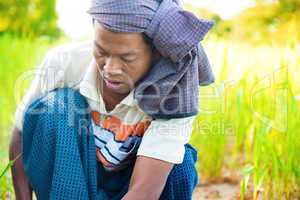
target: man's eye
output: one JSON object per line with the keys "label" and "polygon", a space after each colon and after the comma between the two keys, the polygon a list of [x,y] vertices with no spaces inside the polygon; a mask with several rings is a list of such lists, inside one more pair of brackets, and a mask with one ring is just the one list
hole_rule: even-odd
{"label": "man's eye", "polygon": [[127,57],[121,57],[122,60],[126,62],[132,62],[136,60],[136,57],[134,56],[131,56]]}
{"label": "man's eye", "polygon": [[105,53],[104,52],[96,51],[95,50],[94,55],[97,57],[101,57],[105,56]]}

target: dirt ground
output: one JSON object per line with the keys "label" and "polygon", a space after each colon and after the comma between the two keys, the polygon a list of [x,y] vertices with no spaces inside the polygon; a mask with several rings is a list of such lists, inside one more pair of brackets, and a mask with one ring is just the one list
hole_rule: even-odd
{"label": "dirt ground", "polygon": [[226,183],[221,183],[221,184],[201,185],[197,187],[193,195],[193,200],[233,200],[237,199],[237,194],[239,190],[239,185],[230,184]]}

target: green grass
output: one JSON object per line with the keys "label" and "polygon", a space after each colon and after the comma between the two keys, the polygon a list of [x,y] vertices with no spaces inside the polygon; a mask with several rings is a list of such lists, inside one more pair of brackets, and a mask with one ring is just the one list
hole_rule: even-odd
{"label": "green grass", "polygon": [[[207,181],[214,181],[221,180],[225,170],[240,175],[241,187],[241,192],[245,193],[249,189],[245,186],[251,186],[254,198],[258,198],[258,194],[263,195],[265,199],[295,199],[300,198],[300,130],[300,102],[293,97],[300,94],[300,81],[297,76],[300,72],[300,47],[296,44],[288,46],[265,45],[257,46],[213,39],[209,39],[205,46],[217,77],[216,83],[211,86],[200,88],[200,112],[194,125],[192,143],[199,151],[199,158],[198,167],[202,177]],[[7,150],[14,113],[19,97],[28,85],[29,79],[19,87],[18,81],[23,72],[35,66],[41,59],[47,50],[52,44],[46,39],[29,40],[25,38],[17,39],[6,35],[0,38],[0,104],[2,111],[0,115],[0,175],[9,162]],[[8,195],[12,195],[12,184],[10,175],[7,171],[0,179],[0,199],[4,199]]]}
{"label": "green grass", "polygon": [[206,109],[200,113],[195,124],[192,142],[199,150],[199,168],[203,178],[212,181],[222,178],[224,169],[233,173],[243,176],[242,169],[247,166],[252,168],[251,173],[244,174],[244,178],[241,183],[241,192],[246,190],[245,185],[250,179],[254,200],[264,195],[264,199],[300,199],[300,129],[300,103],[294,97],[300,93],[300,82],[296,75],[300,70],[300,46],[296,44],[287,47],[277,46],[250,46],[246,44],[237,44],[226,41],[209,41],[206,45],[214,66],[219,66],[220,69],[217,74],[217,80],[216,85],[200,89],[200,106]]}
{"label": "green grass", "polygon": [[9,35],[0,36],[0,105],[1,109],[0,116],[0,172],[1,176],[0,181],[0,199],[12,198],[11,196],[13,191],[11,177],[7,170],[5,174],[1,174],[9,163],[8,154],[8,147],[10,138],[10,134],[13,123],[15,109],[20,96],[24,91],[30,81],[29,79],[21,84],[17,82],[25,71],[33,68],[41,59],[51,44],[46,38],[32,40],[24,38],[16,38]]}

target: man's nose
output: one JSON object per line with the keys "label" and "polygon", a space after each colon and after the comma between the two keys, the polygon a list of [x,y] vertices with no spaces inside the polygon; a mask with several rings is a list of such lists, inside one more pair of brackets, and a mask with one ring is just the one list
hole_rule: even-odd
{"label": "man's nose", "polygon": [[118,62],[116,58],[111,57],[107,58],[105,64],[103,68],[104,73],[110,76],[115,75],[121,74],[122,72],[122,70],[121,63]]}

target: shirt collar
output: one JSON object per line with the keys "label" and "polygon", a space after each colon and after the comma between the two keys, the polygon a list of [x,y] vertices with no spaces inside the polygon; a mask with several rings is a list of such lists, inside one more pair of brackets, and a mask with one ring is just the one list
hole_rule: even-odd
{"label": "shirt collar", "polygon": [[[98,92],[97,85],[97,74],[98,72],[95,63],[94,59],[92,59],[84,76],[80,83],[79,88],[81,94],[86,97],[90,99],[100,103],[104,105],[104,102],[100,92]],[[126,105],[131,107],[137,105],[137,101],[138,100],[134,99],[134,90],[136,89],[134,89],[118,104],[121,104]]]}
{"label": "shirt collar", "polygon": [[136,89],[133,89],[120,103],[128,106],[135,106],[137,103],[136,99],[134,99],[134,90]]}

